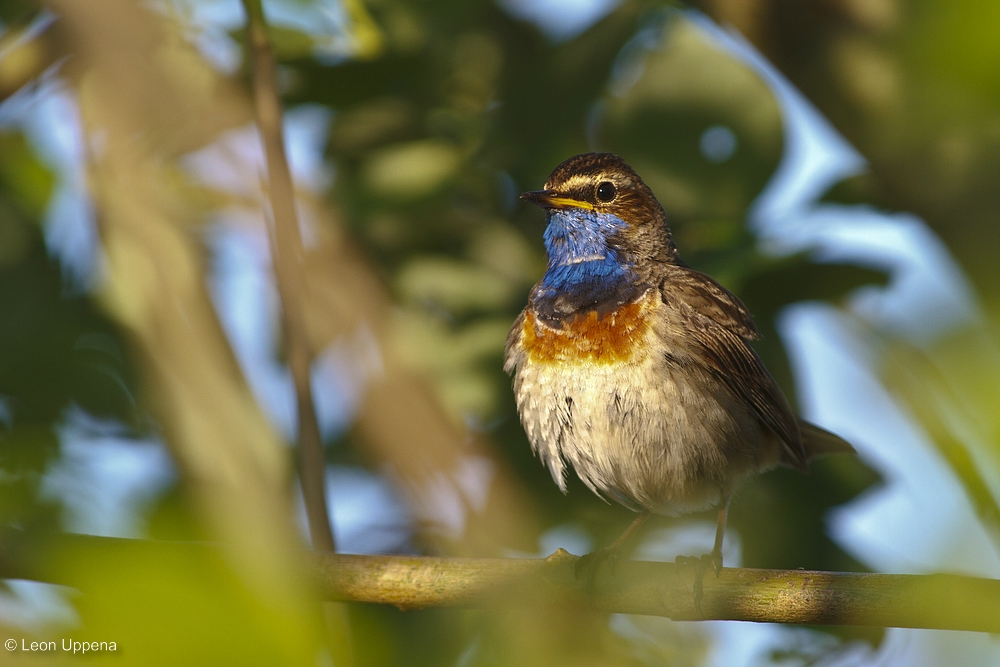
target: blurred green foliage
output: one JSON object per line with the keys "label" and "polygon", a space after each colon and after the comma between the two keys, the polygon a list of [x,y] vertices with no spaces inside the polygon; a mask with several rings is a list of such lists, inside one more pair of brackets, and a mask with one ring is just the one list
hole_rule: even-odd
{"label": "blurred green foliage", "polygon": [[53,524],[58,508],[38,496],[41,476],[59,455],[57,429],[69,407],[78,407],[97,417],[112,418],[135,426],[137,416],[133,405],[134,375],[126,360],[120,334],[88,296],[73,289],[56,260],[50,257],[43,242],[40,220],[52,190],[53,177],[37,159],[22,134],[10,131],[0,134],[0,330],[0,398],[4,414],[0,435],[0,460],[4,474],[0,478],[0,511],[5,525]]}

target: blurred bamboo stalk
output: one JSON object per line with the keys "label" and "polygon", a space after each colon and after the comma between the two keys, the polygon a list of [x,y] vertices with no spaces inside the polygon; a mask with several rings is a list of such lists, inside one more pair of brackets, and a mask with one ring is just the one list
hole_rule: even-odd
{"label": "blurred bamboo stalk", "polygon": [[280,101],[278,96],[276,66],[268,38],[266,20],[260,0],[242,0],[247,16],[247,38],[252,68],[253,101],[256,119],[266,157],[271,215],[266,217],[277,286],[281,302],[283,328],[289,364],[296,393],[298,432],[299,474],[313,547],[331,553],[337,549],[331,525],[325,486],[325,461],[311,387],[310,369],[313,356],[309,346],[302,306],[301,294],[305,288],[304,250],[295,207],[295,195],[285,149]]}
{"label": "blurred bamboo stalk", "polygon": [[[476,607],[510,604],[540,608],[552,604],[615,613],[662,616],[677,620],[729,620],[799,624],[872,626],[1000,632],[1000,580],[954,575],[907,575],[737,568],[724,568],[718,578],[709,573],[704,578],[700,614],[694,600],[695,568],[688,566],[640,561],[620,562],[613,572],[603,568],[597,575],[592,593],[575,574],[576,557],[561,550],[544,559],[456,558],[405,556],[373,556],[313,553],[319,594],[329,599],[385,604],[407,609],[441,606]],[[43,538],[9,529],[0,534],[0,576],[75,585],[60,563],[75,559],[112,558],[118,560],[155,555],[184,565],[204,562],[218,555],[218,549],[211,544],[150,541],[65,534]]]}
{"label": "blurred bamboo stalk", "polygon": [[318,615],[302,572],[301,544],[292,517],[287,451],[260,410],[226,338],[208,292],[204,246],[196,230],[204,214],[187,187],[179,157],[205,145],[222,131],[247,123],[250,111],[237,86],[216,74],[178,34],[176,26],[151,9],[126,0],[52,1],[62,39],[73,48],[62,72],[77,95],[87,161],[87,174],[102,243],[103,261],[99,298],[129,338],[143,372],[144,396],[169,445],[207,532],[222,543],[220,553],[250,594],[255,610],[299,634],[281,637],[290,662],[313,653],[320,642]]}
{"label": "blurred bamboo stalk", "polygon": [[[261,0],[242,0],[247,16],[247,40],[252,72],[253,103],[256,121],[266,158],[268,175],[267,188],[271,211],[265,217],[282,314],[282,324],[287,355],[296,395],[299,477],[313,548],[333,554],[337,546],[331,524],[326,487],[326,465],[311,385],[311,368],[313,357],[305,321],[302,296],[306,289],[305,253],[296,209],[294,188],[285,150],[281,104],[278,93],[276,65],[268,37],[266,20]],[[354,664],[348,612],[343,605],[328,604],[324,607],[329,643],[335,664],[348,666]]]}

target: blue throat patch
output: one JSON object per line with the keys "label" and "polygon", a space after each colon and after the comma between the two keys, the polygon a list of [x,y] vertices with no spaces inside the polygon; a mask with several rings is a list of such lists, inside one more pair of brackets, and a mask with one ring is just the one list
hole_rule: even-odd
{"label": "blue throat patch", "polygon": [[549,261],[547,270],[542,280],[540,298],[553,298],[560,293],[590,293],[611,292],[630,283],[634,278],[632,264],[622,259],[614,249],[608,246],[608,237],[627,228],[627,223],[614,215],[575,208],[567,209],[555,209],[551,211],[544,235],[544,242]]}

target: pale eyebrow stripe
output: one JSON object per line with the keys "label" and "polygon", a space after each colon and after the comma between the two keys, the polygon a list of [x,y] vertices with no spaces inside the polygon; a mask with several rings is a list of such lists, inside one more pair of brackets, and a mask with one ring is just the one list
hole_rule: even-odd
{"label": "pale eyebrow stripe", "polygon": [[603,180],[608,180],[614,183],[614,180],[601,173],[595,181],[591,176],[576,174],[574,174],[565,181],[564,186],[567,189],[571,189],[574,187],[584,185],[590,185]]}

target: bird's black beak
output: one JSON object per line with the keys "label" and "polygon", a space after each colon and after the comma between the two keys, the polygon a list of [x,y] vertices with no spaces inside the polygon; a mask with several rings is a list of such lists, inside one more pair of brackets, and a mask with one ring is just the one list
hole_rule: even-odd
{"label": "bird's black beak", "polygon": [[581,208],[590,210],[594,208],[591,203],[561,196],[556,191],[550,190],[540,190],[538,191],[531,191],[523,193],[520,198],[547,209],[560,208]]}
{"label": "bird's black beak", "polygon": [[556,193],[551,190],[541,190],[537,191],[531,191],[523,193],[520,198],[535,204],[544,208],[551,208],[552,206],[551,200],[556,197]]}

